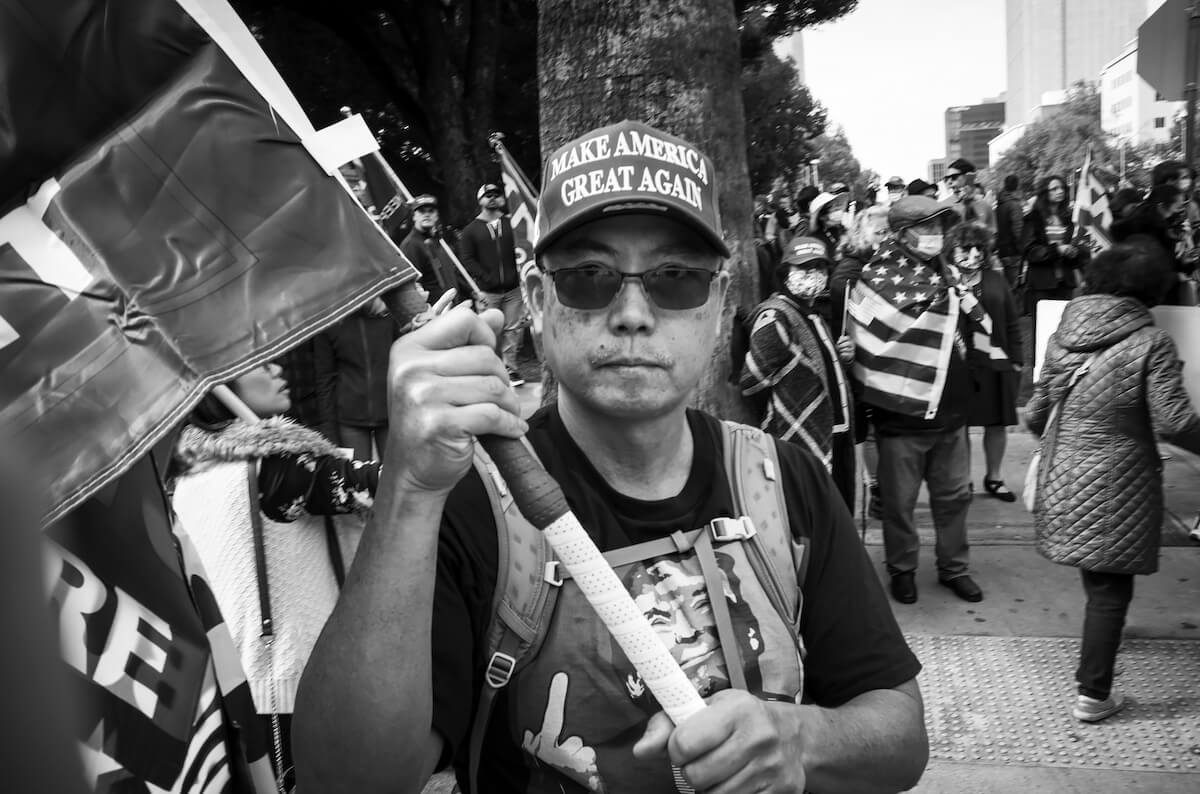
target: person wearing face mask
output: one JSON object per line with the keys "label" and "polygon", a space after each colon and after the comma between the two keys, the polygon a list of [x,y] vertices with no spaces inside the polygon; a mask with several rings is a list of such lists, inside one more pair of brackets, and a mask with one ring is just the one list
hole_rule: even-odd
{"label": "person wearing face mask", "polygon": [[[987,495],[1006,502],[1014,502],[1017,496],[1006,486],[1002,469],[1007,439],[1007,427],[1017,425],[1017,396],[1020,372],[1023,366],[1023,348],[1018,313],[1004,274],[987,267],[987,252],[991,250],[992,237],[986,228],[975,224],[959,224],[948,236],[947,247],[963,287],[972,293],[990,320],[990,347],[986,350],[977,349],[974,334],[968,338],[968,359],[976,392],[969,405],[967,427],[982,427],[986,471],[982,484]],[[1003,356],[991,355],[991,351],[1002,352]]]}
{"label": "person wearing face mask", "polygon": [[814,304],[818,297],[827,293],[831,264],[823,241],[810,237],[796,237],[789,246],[781,262],[777,279],[781,289],[759,305],[752,318],[750,343],[739,384],[744,395],[764,405],[761,427],[776,437],[805,447],[824,463],[852,513],[854,509],[855,467],[851,388],[844,368],[853,358],[853,345],[847,337],[836,338]]}
{"label": "person wearing face mask", "polygon": [[847,192],[837,194],[823,193],[814,198],[809,210],[809,236],[816,238],[825,244],[827,257],[832,259],[841,240],[846,233],[847,211],[851,195]]}
{"label": "person wearing face mask", "polygon": [[894,600],[908,605],[917,601],[916,573],[920,543],[915,520],[915,505],[922,483],[927,486],[936,537],[937,580],[960,598],[973,603],[982,600],[983,592],[968,574],[969,552],[966,520],[971,499],[965,426],[974,390],[966,358],[968,341],[974,334],[978,304],[963,299],[965,289],[943,259],[946,233],[960,221],[954,209],[923,196],[906,196],[888,210],[890,232],[852,290],[849,300],[850,335],[856,343],[853,374],[876,434],[879,459],[878,470],[886,564]]}

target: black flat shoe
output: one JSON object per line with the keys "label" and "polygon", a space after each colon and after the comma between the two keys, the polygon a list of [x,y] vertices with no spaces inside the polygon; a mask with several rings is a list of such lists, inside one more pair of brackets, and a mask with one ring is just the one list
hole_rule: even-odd
{"label": "black flat shoe", "polygon": [[906,572],[893,575],[891,579],[891,592],[895,600],[900,603],[907,604],[911,604],[916,602],[918,597],[915,582],[915,573],[911,572]]}
{"label": "black flat shoe", "polygon": [[994,480],[984,479],[983,484],[985,491],[991,496],[1005,502],[1015,502],[1016,496],[1007,486],[1003,480]]}
{"label": "black flat shoe", "polygon": [[[949,589],[962,600],[974,603],[979,602],[983,600],[983,594],[981,589],[967,574],[946,580],[939,580],[939,584],[943,585]],[[893,589],[895,584],[893,579]]]}

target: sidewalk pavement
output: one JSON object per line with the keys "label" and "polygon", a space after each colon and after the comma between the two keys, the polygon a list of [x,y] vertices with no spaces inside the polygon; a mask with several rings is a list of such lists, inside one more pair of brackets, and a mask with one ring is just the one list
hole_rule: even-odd
{"label": "sidewalk pavement", "polygon": [[[1084,597],[1076,570],[1047,562],[1034,551],[1032,518],[1018,501],[1008,504],[979,493],[983,467],[980,433],[972,435],[975,499],[971,505],[972,574],[986,594],[982,602],[970,605],[936,584],[933,562],[933,537],[926,503],[919,508],[923,565],[918,574],[919,601],[913,605],[892,604],[898,620],[925,667],[921,679],[931,744],[931,761],[916,793],[1045,791],[1096,794],[1133,791],[1175,793],[1200,791],[1200,545],[1187,540],[1186,531],[1200,510],[1200,458],[1165,446],[1164,474],[1167,517],[1159,573],[1137,578],[1115,685],[1131,697],[1125,712],[1093,726],[1075,721],[1068,712],[1074,697],[1074,674],[1083,619]],[[1011,489],[1018,494],[1036,442],[1026,431],[1012,428],[1004,472]],[[883,585],[887,586],[878,521],[867,522],[866,543]]]}

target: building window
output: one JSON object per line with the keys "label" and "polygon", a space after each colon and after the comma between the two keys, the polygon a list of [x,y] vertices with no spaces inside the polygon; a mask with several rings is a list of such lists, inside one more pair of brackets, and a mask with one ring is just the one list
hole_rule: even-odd
{"label": "building window", "polygon": [[1156,117],[1154,120],[1154,128],[1165,128],[1165,117]]}

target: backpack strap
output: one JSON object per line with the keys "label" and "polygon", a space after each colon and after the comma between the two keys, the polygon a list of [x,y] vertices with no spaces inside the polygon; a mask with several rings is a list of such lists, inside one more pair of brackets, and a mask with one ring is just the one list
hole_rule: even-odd
{"label": "backpack strap", "polygon": [[807,539],[793,534],[780,477],[781,472],[774,438],[760,429],[730,421],[721,421],[725,467],[730,484],[735,513],[750,518],[756,531],[748,541],[750,552],[748,557],[755,572],[779,614],[789,619],[797,641],[803,600],[802,593],[808,562]]}
{"label": "backpack strap", "polygon": [[524,665],[537,654],[544,639],[561,584],[552,577],[552,551],[544,537],[519,511],[506,484],[495,465],[480,446],[476,443],[474,465],[487,493],[497,533],[498,554],[492,614],[484,639],[485,681],[479,696],[468,747],[469,784],[471,793],[478,792],[478,768],[491,711],[498,693]]}

